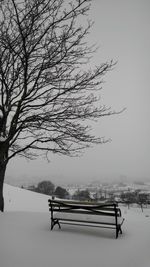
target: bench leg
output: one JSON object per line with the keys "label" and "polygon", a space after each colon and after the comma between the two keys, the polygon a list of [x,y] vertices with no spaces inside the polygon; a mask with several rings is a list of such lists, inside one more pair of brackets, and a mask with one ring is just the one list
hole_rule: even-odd
{"label": "bench leg", "polygon": [[51,218],[51,230],[53,230],[54,224],[54,222]]}
{"label": "bench leg", "polygon": [[58,219],[51,219],[51,229],[52,231],[54,227],[57,223],[59,227],[60,230],[61,228],[61,227]]}
{"label": "bench leg", "polygon": [[120,234],[122,234],[122,231],[121,226],[120,224],[119,229]]}
{"label": "bench leg", "polygon": [[117,226],[116,228],[116,240],[118,238],[118,234],[119,230]]}
{"label": "bench leg", "polygon": [[118,237],[119,232],[121,235],[122,233],[121,224],[120,226],[119,224],[116,228],[116,240]]}
{"label": "bench leg", "polygon": [[57,223],[59,227],[60,230],[61,228],[59,221],[57,219]]}

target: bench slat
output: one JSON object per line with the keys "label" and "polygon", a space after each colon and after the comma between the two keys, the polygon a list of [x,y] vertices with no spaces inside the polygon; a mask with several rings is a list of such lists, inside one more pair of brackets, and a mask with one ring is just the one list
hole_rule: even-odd
{"label": "bench slat", "polygon": [[[55,213],[53,216],[54,219],[63,220],[76,221],[92,223],[107,224],[111,224],[116,225],[116,223],[115,216],[112,217],[103,215],[103,216],[96,215],[92,215],[92,216],[88,214],[77,214],[61,213],[57,212],[59,213]],[[119,225],[121,224],[123,219],[122,217],[118,217],[117,220],[117,224]]]}
{"label": "bench slat", "polygon": [[[54,208],[53,211],[54,212],[66,213],[73,214],[88,214],[92,216],[93,215],[100,215],[104,216],[103,215],[112,217],[116,216],[114,214],[114,212],[107,212],[106,210],[106,213],[103,209],[103,211],[95,210],[91,211],[93,210],[90,211],[86,210],[73,210],[59,209],[61,210]],[[118,215],[119,217],[119,214]]]}

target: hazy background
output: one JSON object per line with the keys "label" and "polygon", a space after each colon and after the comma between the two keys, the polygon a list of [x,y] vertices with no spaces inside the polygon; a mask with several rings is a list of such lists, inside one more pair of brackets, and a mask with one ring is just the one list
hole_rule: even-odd
{"label": "hazy background", "polygon": [[99,121],[94,127],[94,132],[99,135],[107,138],[111,138],[112,142],[104,145],[94,146],[93,148],[86,150],[83,156],[78,158],[70,158],[62,156],[50,155],[50,163],[43,159],[39,159],[35,161],[28,161],[24,159],[16,158],[9,163],[6,176],[6,181],[12,184],[24,184],[41,180],[48,179],[55,183],[72,182],[88,182],[94,180],[108,181],[109,180],[146,180],[150,179],[150,104],[149,106],[150,92],[149,88],[150,64],[150,4],[150,0],[93,0],[91,10],[89,16],[95,23],[89,37],[89,42],[98,44],[100,48],[96,55],[94,60],[95,64],[99,64],[108,60],[113,59],[118,61],[116,68],[105,76],[105,82],[101,93],[102,99],[102,103],[112,107],[112,109],[119,110],[125,107],[128,109],[123,113],[112,117],[106,117]]}

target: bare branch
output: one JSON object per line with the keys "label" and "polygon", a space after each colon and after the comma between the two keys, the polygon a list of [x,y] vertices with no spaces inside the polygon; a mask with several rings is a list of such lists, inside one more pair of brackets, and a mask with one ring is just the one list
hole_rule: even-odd
{"label": "bare branch", "polygon": [[91,58],[95,52],[95,46],[88,46],[86,39],[92,27],[92,22],[87,17],[92,0],[76,0],[69,2],[62,0],[10,0],[1,2],[0,9],[0,120],[0,135],[5,142],[3,142],[7,148],[8,155],[7,160],[17,155],[32,159],[38,156],[40,151],[46,155],[50,152],[67,155],[77,155],[83,149],[88,147],[92,144],[98,144],[108,142],[104,138],[96,137],[92,134],[89,121],[119,113],[101,105],[99,93],[103,83],[103,77],[108,71],[112,70],[116,63],[112,61],[103,63],[92,69],[89,67]]}

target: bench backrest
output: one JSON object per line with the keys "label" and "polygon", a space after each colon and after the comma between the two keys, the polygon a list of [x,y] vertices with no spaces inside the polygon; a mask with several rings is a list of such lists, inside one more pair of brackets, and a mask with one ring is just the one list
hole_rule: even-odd
{"label": "bench backrest", "polygon": [[89,214],[101,215],[110,216],[114,216],[116,217],[121,216],[121,211],[118,207],[117,203],[91,203],[85,202],[87,203],[72,201],[68,201],[52,200],[50,199],[48,200],[49,204],[49,211],[50,209],[51,213],[56,212],[76,213]]}

